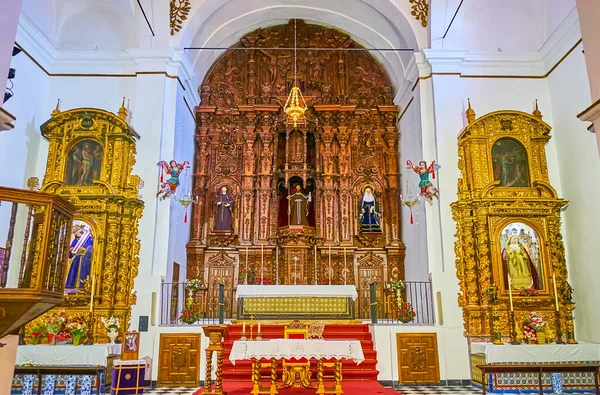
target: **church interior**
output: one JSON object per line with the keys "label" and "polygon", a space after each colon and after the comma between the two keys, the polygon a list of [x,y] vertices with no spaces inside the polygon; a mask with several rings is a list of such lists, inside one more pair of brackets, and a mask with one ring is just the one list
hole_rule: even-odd
{"label": "church interior", "polygon": [[600,62],[600,3],[586,0],[123,0],[0,0],[0,83],[7,85],[0,109],[0,164],[10,170],[0,176],[0,395],[178,394],[182,395],[423,394],[599,394],[600,351],[598,266],[600,244],[594,234],[600,215],[588,197],[600,192]]}

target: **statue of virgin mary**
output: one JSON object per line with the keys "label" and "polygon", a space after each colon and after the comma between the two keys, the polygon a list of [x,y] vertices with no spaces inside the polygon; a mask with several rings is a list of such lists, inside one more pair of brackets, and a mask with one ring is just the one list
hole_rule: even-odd
{"label": "statue of virgin mary", "polygon": [[541,290],[541,286],[536,268],[528,252],[519,240],[518,235],[511,235],[502,252],[502,259],[504,266],[505,280],[505,284],[509,284],[507,278],[510,274],[512,290],[521,290],[531,288]]}
{"label": "statue of virgin mary", "polygon": [[360,224],[361,232],[381,232],[380,219],[380,215],[379,206],[376,200],[371,187],[367,187],[364,191],[359,212],[360,214]]}

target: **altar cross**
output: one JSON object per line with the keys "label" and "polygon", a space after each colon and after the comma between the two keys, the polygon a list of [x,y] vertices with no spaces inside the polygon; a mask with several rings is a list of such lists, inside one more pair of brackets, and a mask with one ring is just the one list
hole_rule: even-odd
{"label": "altar cross", "polygon": [[299,260],[298,256],[294,256],[292,259],[294,260],[294,285],[296,285],[297,277],[297,261]]}

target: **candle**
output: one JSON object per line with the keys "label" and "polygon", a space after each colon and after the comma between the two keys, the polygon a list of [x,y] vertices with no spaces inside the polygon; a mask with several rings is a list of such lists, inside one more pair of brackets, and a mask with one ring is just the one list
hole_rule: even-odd
{"label": "candle", "polygon": [[278,257],[278,246],[276,246],[276,284],[279,285],[279,272],[278,268],[279,264]]}
{"label": "candle", "polygon": [[245,284],[249,283],[248,282],[248,247],[246,247],[246,251],[245,264],[246,271]]}
{"label": "candle", "polygon": [[315,243],[314,250],[314,284],[317,285],[317,247]]}
{"label": "candle", "polygon": [[559,306],[557,289],[555,276],[553,273],[553,284],[555,300],[555,306],[557,313],[559,310]]}
{"label": "candle", "polygon": [[512,291],[512,287],[511,278],[512,277],[508,276],[508,283],[509,293],[510,307],[510,311],[514,311],[513,304]]}
{"label": "candle", "polygon": [[261,244],[261,285],[263,285],[264,269],[264,246],[265,245]]}
{"label": "candle", "polygon": [[246,332],[246,324],[244,321],[242,329],[243,334],[247,333]]}
{"label": "candle", "polygon": [[345,246],[343,251],[344,253],[344,285],[346,285],[347,277],[347,262],[346,249]]}
{"label": "candle", "polygon": [[92,313],[93,312],[93,308],[95,292],[95,280],[96,276],[94,275],[93,274],[92,279],[91,293],[90,304],[90,313]]}
{"label": "candle", "polygon": [[261,323],[258,323],[258,331],[257,331],[260,335],[261,331]]}
{"label": "candle", "polygon": [[329,266],[328,275],[328,284],[331,285],[331,273],[332,275],[331,266],[331,244],[329,247],[329,253],[328,262]]}

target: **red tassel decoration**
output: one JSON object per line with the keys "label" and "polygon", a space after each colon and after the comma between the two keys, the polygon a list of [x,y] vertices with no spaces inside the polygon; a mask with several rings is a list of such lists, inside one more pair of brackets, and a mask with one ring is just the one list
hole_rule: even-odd
{"label": "red tassel decoration", "polygon": [[410,224],[413,224],[414,223],[412,209],[410,212]]}
{"label": "red tassel decoration", "polygon": [[188,215],[186,210],[184,217],[184,223],[188,223],[187,222]]}
{"label": "red tassel decoration", "polygon": [[432,179],[435,179],[435,168],[436,167],[432,166]]}
{"label": "red tassel decoration", "polygon": [[161,171],[160,180],[161,185],[164,181],[163,172]]}

